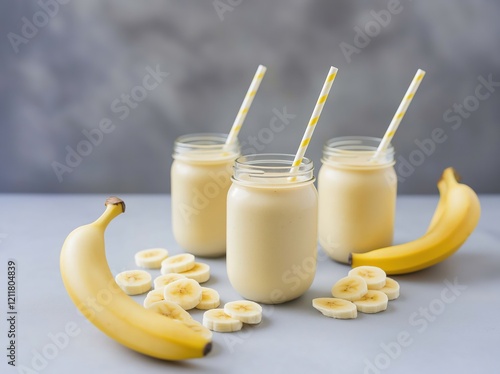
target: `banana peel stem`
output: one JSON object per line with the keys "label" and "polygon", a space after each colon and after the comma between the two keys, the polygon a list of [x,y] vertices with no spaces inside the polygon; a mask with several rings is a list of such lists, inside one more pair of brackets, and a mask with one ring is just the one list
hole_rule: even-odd
{"label": "banana peel stem", "polygon": [[461,177],[456,170],[452,167],[449,167],[444,170],[439,182],[443,181],[447,184],[455,183],[459,183],[461,179]]}
{"label": "banana peel stem", "polygon": [[114,218],[120,214],[125,212],[125,203],[120,199],[116,197],[109,197],[105,203],[106,209],[103,213],[97,220],[92,223],[96,225],[101,226],[105,229],[108,225]]}

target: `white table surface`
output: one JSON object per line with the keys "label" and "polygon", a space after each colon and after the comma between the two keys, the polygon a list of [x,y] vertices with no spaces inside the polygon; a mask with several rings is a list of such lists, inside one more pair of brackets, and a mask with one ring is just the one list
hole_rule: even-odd
{"label": "white table surface", "polygon": [[[247,326],[239,333],[228,334],[214,333],[214,348],[206,358],[175,363],[157,360],[134,352],[113,341],[79,315],[64,289],[59,272],[59,252],[66,235],[76,227],[94,220],[102,213],[105,195],[0,195],[0,288],[2,296],[0,341],[2,349],[0,373],[149,373],[446,373],[499,372],[500,368],[500,196],[481,196],[482,216],[479,226],[462,248],[449,259],[429,269],[409,275],[393,277],[401,284],[401,298],[391,302],[387,311],[374,315],[360,314],[356,320],[337,320],[324,317],[310,306],[314,297],[328,296],[333,283],[348,272],[350,267],[333,262],[320,249],[317,275],[310,290],[297,300],[281,305],[264,307],[264,321],[258,326]],[[134,267],[133,254],[140,249],[159,246],[168,248],[171,253],[183,252],[173,239],[170,223],[170,199],[168,195],[122,195],[128,210],[111,223],[106,234],[107,256],[113,273]],[[398,196],[395,242],[399,243],[417,238],[425,231],[438,200],[437,196]],[[15,259],[17,266],[17,368],[9,367],[5,353],[7,345],[7,259]],[[223,303],[241,298],[230,286],[226,275],[224,258],[202,260],[212,267],[212,279],[205,284],[219,291]],[[49,335],[63,332],[68,323],[76,325],[78,334],[70,338],[68,344],[53,352]],[[467,288],[458,291],[455,299],[447,304],[442,301],[442,295],[449,282],[455,281]],[[396,346],[397,336],[406,338],[404,347]],[[192,316],[201,322],[202,312],[194,310]],[[45,351],[51,358],[41,362],[39,355]],[[383,350],[392,348],[392,357]],[[136,296],[136,301],[141,302],[145,296]],[[159,270],[151,271],[153,277],[159,274]]]}

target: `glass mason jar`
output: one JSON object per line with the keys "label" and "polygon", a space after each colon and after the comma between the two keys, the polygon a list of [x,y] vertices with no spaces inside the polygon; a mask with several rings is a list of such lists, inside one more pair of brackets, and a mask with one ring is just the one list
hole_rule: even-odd
{"label": "glass mason jar", "polygon": [[327,141],[323,149],[322,165],[318,178],[319,204],[319,243],[330,257],[339,262],[348,263],[351,252],[360,253],[391,245],[393,240],[395,209],[397,189],[397,178],[394,168],[394,150],[391,144],[381,155],[376,162],[371,159],[381,141],[379,138],[356,136],[334,138]]}
{"label": "glass mason jar", "polygon": [[240,152],[238,142],[225,147],[226,134],[199,133],[186,135],[176,138],[173,156],[174,160],[171,169],[171,189],[172,221],[173,233],[176,241],[186,251],[202,257],[212,257],[224,255],[226,248],[226,203],[227,193],[231,183],[232,167]]}
{"label": "glass mason jar", "polygon": [[290,171],[294,156],[283,154],[259,154],[238,157],[234,167],[233,183],[228,193],[227,220],[227,272],[231,285],[245,298],[259,302],[273,304],[281,303],[298,297],[308,290],[313,281],[316,272],[318,201],[317,191],[314,185],[313,162],[304,158],[298,170],[291,175]]}

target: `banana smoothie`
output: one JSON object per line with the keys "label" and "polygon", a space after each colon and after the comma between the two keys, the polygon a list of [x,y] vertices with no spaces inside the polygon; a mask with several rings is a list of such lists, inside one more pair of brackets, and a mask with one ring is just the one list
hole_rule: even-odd
{"label": "banana smoothie", "polygon": [[316,269],[317,235],[317,192],[314,186],[313,165],[310,160],[304,159],[299,169],[294,175],[294,179],[289,178],[294,155],[264,154],[243,156],[236,160],[232,186],[228,191],[227,222],[227,270],[230,283],[243,297],[258,302],[276,304],[297,298],[309,288],[314,278]]}
{"label": "banana smoothie", "polygon": [[224,255],[226,248],[226,198],[231,182],[232,169],[234,161],[239,154],[239,147],[237,143],[225,146],[226,135],[220,134],[193,134],[182,136],[176,140],[174,150],[174,159],[171,170],[172,223],[173,233],[177,242],[184,250],[198,256],[211,257]]}
{"label": "banana smoothie", "polygon": [[339,262],[348,263],[350,253],[361,253],[391,245],[393,240],[395,209],[397,186],[397,177],[393,167],[394,163],[394,151],[392,146],[382,153],[377,162],[371,159],[381,139],[366,137],[342,137],[328,140],[323,151],[322,165],[318,178],[319,208],[319,241],[322,247],[330,257]]}

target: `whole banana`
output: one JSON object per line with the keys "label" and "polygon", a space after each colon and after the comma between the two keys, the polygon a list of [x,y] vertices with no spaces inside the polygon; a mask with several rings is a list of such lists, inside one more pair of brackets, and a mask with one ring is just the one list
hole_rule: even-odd
{"label": "whole banana", "polygon": [[125,211],[125,203],[114,196],[106,200],[106,210],[95,222],[79,227],[69,234],[63,245],[60,258],[60,270],[65,287],[72,300],[85,317],[110,337],[129,348],[144,354],[161,359],[174,360],[202,357],[211,350],[211,340],[194,331],[182,322],[172,320],[144,308],[123,292],[116,283],[107,263],[105,252],[104,233],[107,226],[112,219]]}
{"label": "whole banana", "polygon": [[441,178],[438,183],[440,198],[437,207],[426,234],[419,239],[403,244],[383,248],[364,253],[351,253],[351,267],[366,265],[381,267],[387,274],[404,274],[424,269],[442,261],[459,249],[476,227],[479,221],[481,209],[478,197],[470,187],[458,182],[458,175],[452,167],[445,169]]}

